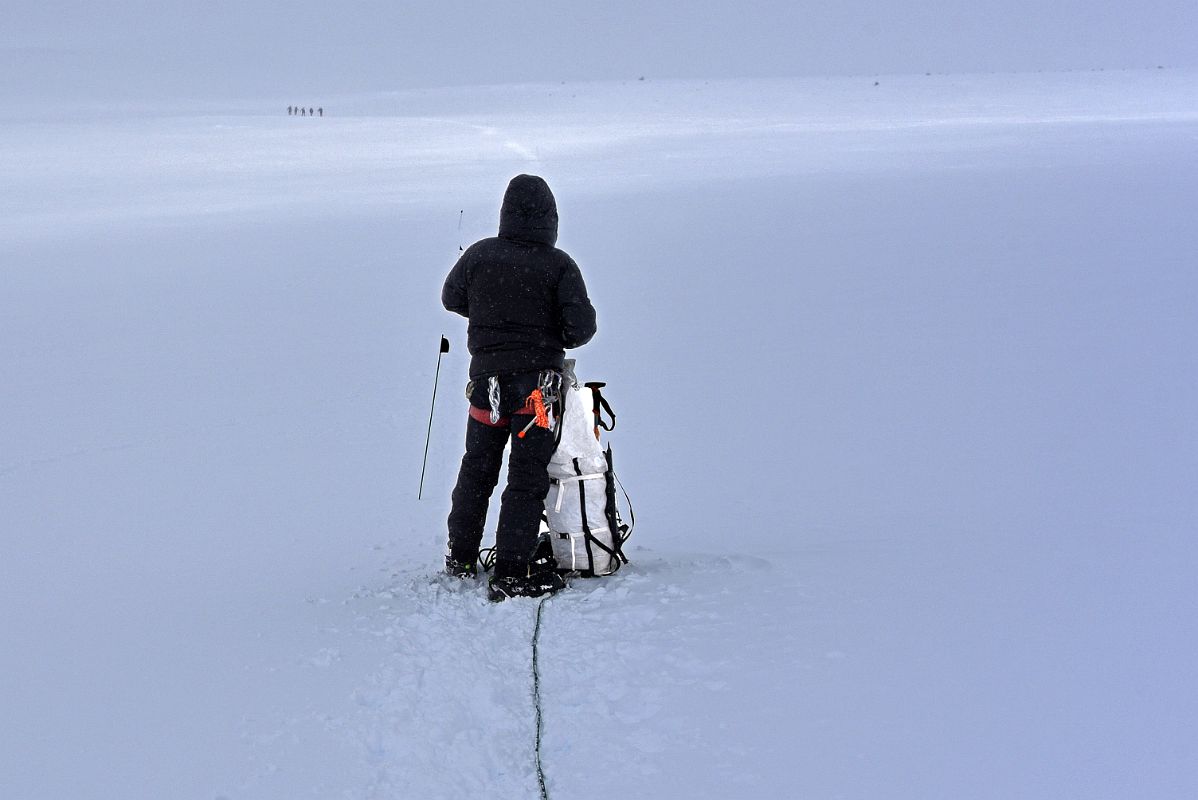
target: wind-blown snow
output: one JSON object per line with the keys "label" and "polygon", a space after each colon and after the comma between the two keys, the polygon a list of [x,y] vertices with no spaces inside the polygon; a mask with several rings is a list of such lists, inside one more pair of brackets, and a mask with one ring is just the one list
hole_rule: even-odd
{"label": "wind-blown snow", "polygon": [[[438,308],[439,285],[461,246],[494,230],[505,180],[519,172],[543,174],[559,196],[563,246],[579,261],[600,314],[597,340],[578,352],[580,378],[603,379],[621,420],[611,442],[639,519],[630,568],[607,580],[580,582],[545,607],[542,647],[546,772],[552,797],[1190,797],[1197,789],[1194,595],[1198,408],[1198,236],[1190,220],[1198,177],[1198,80],[1192,72],[1153,71],[1097,74],[557,85],[362,96],[327,103],[324,120],[241,106],[68,120],[62,113],[0,124],[0,375],[0,679],[0,797],[23,798],[535,797],[529,652],[534,603],[485,604],[481,587],[436,577],[463,428],[464,323]],[[414,500],[440,333],[448,336],[423,502]]]}

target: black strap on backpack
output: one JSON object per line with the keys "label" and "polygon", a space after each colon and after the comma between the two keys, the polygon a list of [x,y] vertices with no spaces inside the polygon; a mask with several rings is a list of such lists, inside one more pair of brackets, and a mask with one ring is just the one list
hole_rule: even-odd
{"label": "black strap on backpack", "polygon": [[[594,555],[590,545],[592,541],[597,541],[591,532],[587,515],[584,480],[577,481],[579,493],[580,510],[583,529],[583,540],[589,569],[582,572],[594,575]],[[574,457],[572,461],[576,474],[580,476],[583,474],[580,468],[578,459]]]}
{"label": "black strap on backpack", "polygon": [[[617,571],[622,564],[628,563],[621,550],[622,532],[618,526],[618,515],[613,518],[614,500],[614,489],[612,485],[609,454],[608,459],[609,469],[606,482],[607,498],[605,512],[608,522],[612,544],[610,548],[593,534],[588,520],[585,487],[586,480],[578,480],[580,509],[584,534],[583,538],[590,569],[582,572],[594,576],[594,555],[592,545],[607,553],[611,560],[611,574]],[[572,462],[576,473],[581,477],[582,473],[577,457]]]}
{"label": "black strap on backpack", "polygon": [[611,532],[614,551],[613,555],[622,563],[627,564],[628,560],[624,554],[622,548],[623,543],[630,537],[635,521],[631,501],[626,492],[624,494],[629,510],[631,524],[624,524],[620,516],[615,491],[617,480],[614,470],[612,452],[610,444],[605,452],[605,456],[607,464],[606,481],[606,514]]}

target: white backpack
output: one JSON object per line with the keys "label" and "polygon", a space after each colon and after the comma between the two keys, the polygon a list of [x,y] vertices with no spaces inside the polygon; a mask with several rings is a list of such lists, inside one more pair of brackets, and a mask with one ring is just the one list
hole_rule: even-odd
{"label": "white backpack", "polygon": [[[615,426],[615,417],[599,390],[605,385],[591,382],[579,388],[568,367],[562,389],[563,410],[560,421],[560,440],[548,468],[551,484],[545,503],[548,528],[558,569],[562,571],[578,572],[585,576],[603,576],[612,574],[628,561],[621,548],[631,534],[632,524],[623,524],[616,500],[617,479],[613,469],[611,448],[602,449],[599,439],[599,428],[610,431]],[[610,425],[601,418],[603,410],[610,416]],[[634,523],[631,506],[628,502],[629,520]]]}

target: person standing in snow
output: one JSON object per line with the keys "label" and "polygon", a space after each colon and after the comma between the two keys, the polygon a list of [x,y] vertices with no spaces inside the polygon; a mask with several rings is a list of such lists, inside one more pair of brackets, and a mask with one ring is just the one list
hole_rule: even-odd
{"label": "person standing in snow", "polygon": [[477,560],[490,497],[499,477],[504,448],[511,439],[507,485],[503,493],[496,537],[496,559],[488,595],[493,602],[516,596],[538,596],[564,588],[564,582],[553,568],[552,558],[534,557],[544,500],[550,485],[547,467],[556,446],[553,431],[536,423],[535,389],[549,393],[560,387],[565,350],[585,345],[596,333],[596,316],[578,266],[568,254],[557,248],[558,218],[554,196],[543,178],[520,174],[510,181],[503,199],[498,236],[479,240],[463,253],[447,277],[441,294],[444,308],[468,318],[470,416],[467,422],[466,445],[448,519],[449,549],[445,569],[448,574],[464,578],[477,575]]}

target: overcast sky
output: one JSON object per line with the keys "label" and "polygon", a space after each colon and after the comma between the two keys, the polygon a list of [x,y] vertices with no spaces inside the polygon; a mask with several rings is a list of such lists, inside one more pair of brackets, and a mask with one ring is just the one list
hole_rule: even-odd
{"label": "overcast sky", "polygon": [[630,0],[571,0],[464,2],[458,0],[267,3],[263,0],[197,0],[187,3],[153,2],[68,3],[53,1],[9,4],[0,33],[0,95],[26,97],[71,95],[237,97],[331,94],[440,85],[623,78],[701,78],[849,74],[1198,66],[1198,3],[1193,0],[1052,0],[843,0],[817,3],[752,0],[655,3]]}

